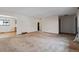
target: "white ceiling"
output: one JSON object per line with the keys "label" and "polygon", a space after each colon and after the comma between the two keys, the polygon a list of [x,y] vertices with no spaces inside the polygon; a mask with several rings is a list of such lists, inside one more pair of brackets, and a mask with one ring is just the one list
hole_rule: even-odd
{"label": "white ceiling", "polygon": [[67,15],[65,14],[69,15],[76,14],[77,10],[77,8],[75,7],[0,7],[0,13],[1,15],[6,13],[15,14],[20,14],[28,16],[45,16],[58,15],[58,16],[61,15]]}

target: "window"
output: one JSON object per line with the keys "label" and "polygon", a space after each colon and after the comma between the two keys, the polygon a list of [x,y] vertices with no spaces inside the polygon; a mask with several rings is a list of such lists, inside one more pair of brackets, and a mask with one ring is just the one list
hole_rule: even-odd
{"label": "window", "polygon": [[0,20],[0,25],[3,25],[3,20]]}
{"label": "window", "polygon": [[0,20],[0,26],[9,26],[9,20]]}

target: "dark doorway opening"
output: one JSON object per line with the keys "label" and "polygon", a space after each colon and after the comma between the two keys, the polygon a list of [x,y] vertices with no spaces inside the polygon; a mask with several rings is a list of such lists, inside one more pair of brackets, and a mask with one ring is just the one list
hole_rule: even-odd
{"label": "dark doorway opening", "polygon": [[61,19],[59,17],[59,34],[61,34]]}
{"label": "dark doorway opening", "polygon": [[78,25],[77,21],[78,22],[77,17],[76,16],[75,21],[75,25],[76,23],[75,28],[76,31],[75,32],[77,35],[78,31],[78,27],[77,29]]}
{"label": "dark doorway opening", "polygon": [[38,21],[37,26],[37,30],[40,31],[40,23]]}

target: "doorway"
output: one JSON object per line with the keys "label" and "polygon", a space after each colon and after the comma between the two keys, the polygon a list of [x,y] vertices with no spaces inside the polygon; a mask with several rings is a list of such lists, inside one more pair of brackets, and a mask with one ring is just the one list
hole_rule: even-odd
{"label": "doorway", "polygon": [[78,17],[74,16],[70,15],[72,16],[60,16],[59,19],[59,34],[77,34],[77,18]]}
{"label": "doorway", "polygon": [[37,31],[40,31],[40,24],[41,23],[37,22]]}

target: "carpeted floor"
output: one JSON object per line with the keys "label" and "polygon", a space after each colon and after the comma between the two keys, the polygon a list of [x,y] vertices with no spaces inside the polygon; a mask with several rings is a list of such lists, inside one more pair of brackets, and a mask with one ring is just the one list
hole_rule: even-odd
{"label": "carpeted floor", "polygon": [[66,35],[62,34],[62,35],[55,34],[43,32],[30,32],[32,33],[28,33],[23,35],[18,35],[15,37],[1,38],[0,39],[0,51],[7,52],[67,52],[76,51],[71,49],[69,47],[69,42],[73,40],[74,38],[74,36],[72,35]]}

